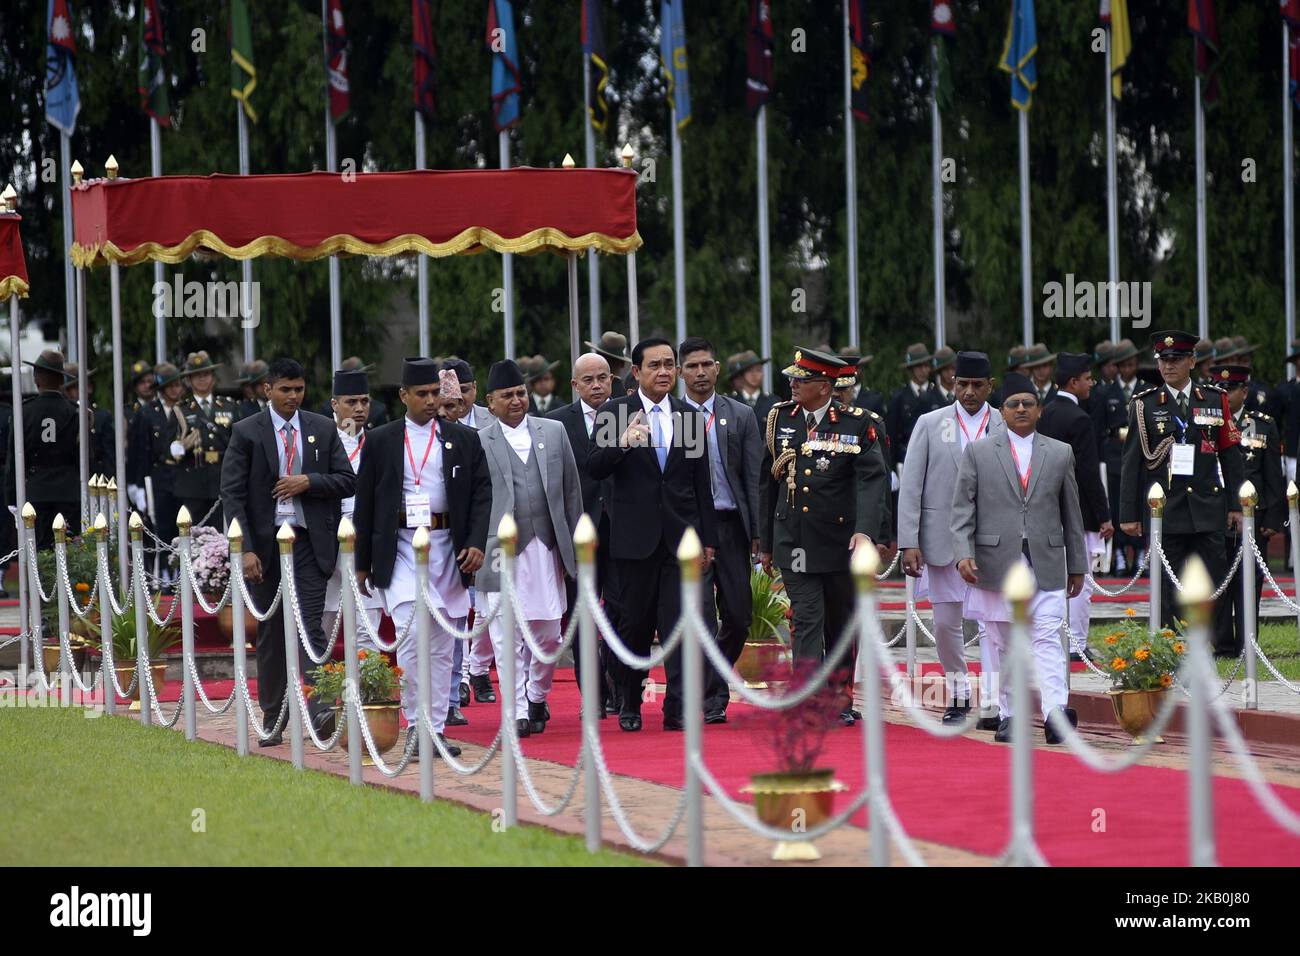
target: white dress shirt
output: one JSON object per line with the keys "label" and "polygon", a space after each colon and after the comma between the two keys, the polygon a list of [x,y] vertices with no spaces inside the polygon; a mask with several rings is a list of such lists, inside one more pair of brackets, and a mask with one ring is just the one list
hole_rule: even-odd
{"label": "white dress shirt", "polygon": [[583,416],[585,429],[589,439],[594,432],[594,422],[597,410],[580,399],[579,404]]}
{"label": "white dress shirt", "polygon": [[[668,395],[664,396],[658,403],[652,402],[643,391],[637,390],[642,405],[646,422],[651,431],[651,444],[653,448],[655,432],[654,420],[657,416],[660,420],[659,425],[659,433],[662,439],[663,446],[671,449],[674,435],[672,411]],[[652,412],[656,408],[660,409],[658,413]]]}

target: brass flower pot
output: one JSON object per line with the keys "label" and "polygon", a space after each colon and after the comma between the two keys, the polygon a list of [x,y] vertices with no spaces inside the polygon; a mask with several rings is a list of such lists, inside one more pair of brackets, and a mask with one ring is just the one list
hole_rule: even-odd
{"label": "brass flower pot", "polygon": [[[740,792],[753,794],[756,815],[761,822],[773,828],[789,828],[794,832],[805,832],[822,823],[832,815],[834,794],[846,790],[845,785],[834,779],[834,770],[817,769],[809,771],[751,774],[751,783]],[[770,858],[777,861],[810,861],[820,859],[820,854],[810,840],[778,841]]]}
{"label": "brass flower pot", "polygon": [[[1145,733],[1153,722],[1169,691],[1165,689],[1151,690],[1138,690],[1110,689],[1107,693],[1110,698],[1118,723],[1133,739],[1132,744],[1141,744],[1146,742]],[[1155,736],[1154,743],[1164,743],[1163,737]]]}
{"label": "brass flower pot", "polygon": [[[228,601],[218,612],[217,617],[219,631],[226,642],[233,644],[234,629],[233,624],[233,605]],[[258,621],[246,607],[245,610],[245,643],[255,643],[256,638]],[[219,596],[208,597],[209,604],[214,603]]]}
{"label": "brass flower pot", "polygon": [[[400,702],[391,701],[363,705],[362,709],[377,751],[381,754],[385,754],[395,746],[401,735],[399,716],[401,709]],[[345,752],[348,745],[348,735],[345,723],[338,747]],[[364,745],[364,736],[362,742],[364,764],[373,765],[368,749]],[[342,713],[340,705],[334,705],[336,720],[342,720]]]}
{"label": "brass flower pot", "polygon": [[736,672],[745,682],[747,687],[760,689],[768,686],[763,676],[772,674],[777,668],[787,676],[793,672],[789,650],[784,644],[777,641],[747,641],[744,645],[735,666]]}
{"label": "brass flower pot", "polygon": [[[163,685],[167,666],[166,662],[154,662],[149,665],[155,690],[160,693]],[[118,682],[122,688],[128,687],[136,671],[136,664],[129,665],[115,665],[115,670]],[[122,699],[128,699],[138,704],[141,700],[141,688],[138,682],[130,698],[118,698]]]}

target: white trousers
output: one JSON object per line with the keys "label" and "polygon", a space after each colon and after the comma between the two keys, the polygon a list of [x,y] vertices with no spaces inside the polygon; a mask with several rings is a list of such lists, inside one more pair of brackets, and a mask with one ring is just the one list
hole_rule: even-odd
{"label": "white trousers", "polygon": [[992,716],[995,708],[991,701],[997,689],[1000,664],[999,651],[985,623],[980,621],[980,634],[979,641],[981,665],[980,688],[980,707],[982,716]]}
{"label": "white trousers", "polygon": [[[489,622],[488,631],[492,648],[499,663],[505,653],[513,653],[515,661],[515,719],[528,718],[528,702],[541,703],[546,701],[552,686],[555,663],[544,663],[532,654],[523,637],[520,629],[516,626],[512,650],[506,647],[506,638],[499,614]],[[530,633],[539,646],[549,654],[554,654],[561,641],[560,619],[548,620],[533,620],[528,622]]]}
{"label": "white trousers", "polygon": [[495,623],[495,618],[489,625],[489,632],[482,632],[468,643],[463,655],[462,670],[462,678],[466,683],[471,676],[487,675],[494,658],[494,644],[490,632]]}
{"label": "white trousers", "polygon": [[[1090,625],[1092,585],[1090,577],[1086,575],[1079,595],[1068,599],[1069,619],[1071,639],[1071,650],[1081,650],[1087,646],[1087,637]],[[1098,532],[1085,532],[1085,544],[1091,568],[1095,555],[1104,554],[1105,548]]]}
{"label": "white trousers", "polygon": [[[1036,676],[1041,698],[1041,708],[1044,718],[1053,708],[1066,706],[1068,702],[1068,688],[1065,676],[1066,656],[1061,642],[1060,631],[1065,613],[1065,590],[1047,592],[1037,591],[1029,604],[1029,631],[1032,668],[1031,676]],[[1012,623],[1004,621],[987,621],[985,625],[1000,659],[1005,658],[1010,638]],[[1010,672],[999,669],[997,673],[999,716],[1005,718],[1013,717],[1013,702],[1009,697]]]}
{"label": "white trousers", "polygon": [[[415,724],[418,710],[420,680],[428,680],[430,689],[431,725],[435,733],[443,733],[449,707],[451,674],[454,638],[431,619],[429,643],[429,669],[427,674],[419,674],[416,624],[412,622],[407,637],[398,644],[397,660],[404,673],[402,696],[402,707],[409,726]],[[414,610],[414,601],[396,605],[392,615],[397,633],[401,633]],[[465,618],[450,618],[451,623],[458,628],[464,628]]]}

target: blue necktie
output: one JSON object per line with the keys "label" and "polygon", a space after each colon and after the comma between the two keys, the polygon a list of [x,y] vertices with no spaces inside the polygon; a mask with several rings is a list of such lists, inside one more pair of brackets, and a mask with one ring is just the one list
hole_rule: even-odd
{"label": "blue necktie", "polygon": [[656,405],[651,407],[652,421],[652,434],[658,461],[661,472],[665,470],[668,451],[665,445],[662,427],[662,412],[660,407]]}

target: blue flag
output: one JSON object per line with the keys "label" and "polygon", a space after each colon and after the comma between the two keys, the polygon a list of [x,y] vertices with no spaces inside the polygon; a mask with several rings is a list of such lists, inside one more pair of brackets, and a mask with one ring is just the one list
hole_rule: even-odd
{"label": "blue flag", "polygon": [[519,67],[512,5],[510,0],[489,0],[486,36],[486,44],[492,55],[492,88],[491,99],[496,130],[500,132],[517,124],[519,119],[519,94],[522,87]]}
{"label": "blue flag", "polygon": [[1037,87],[1036,61],[1037,41],[1033,0],[1011,0],[1011,13],[1004,50],[999,65],[1001,69],[1011,74],[1011,103],[1018,109],[1027,111],[1031,107],[1033,90]]}
{"label": "blue flag", "polygon": [[676,110],[678,130],[684,128],[691,119],[691,111],[684,17],[684,0],[662,0],[660,21],[661,27],[660,56],[667,83],[667,99]]}
{"label": "blue flag", "polygon": [[74,70],[75,52],[72,23],[66,0],[47,0],[47,67],[45,87],[45,112],[47,122],[68,136],[73,134],[80,107],[79,94]]}

